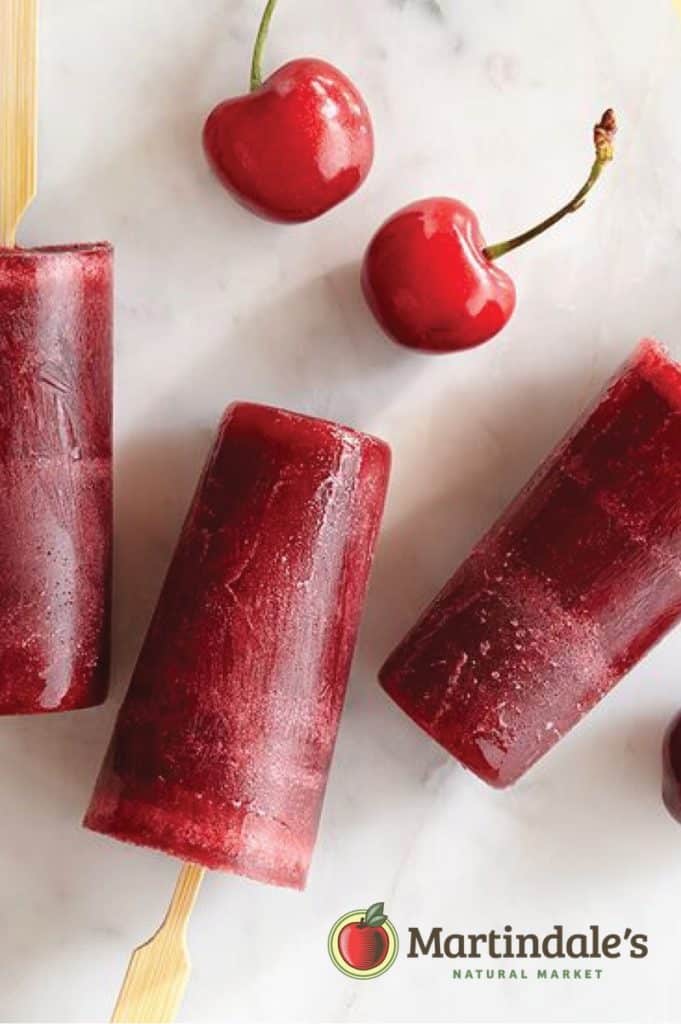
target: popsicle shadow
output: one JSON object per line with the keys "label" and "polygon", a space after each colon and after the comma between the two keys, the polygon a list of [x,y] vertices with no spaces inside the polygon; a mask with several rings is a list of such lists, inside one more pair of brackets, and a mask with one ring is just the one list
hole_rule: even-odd
{"label": "popsicle shadow", "polygon": [[117,698],[125,688],[138,654],[184,519],[214,433],[215,423],[183,431],[172,430],[154,435],[144,433],[120,445],[116,461],[115,563],[112,691]]}

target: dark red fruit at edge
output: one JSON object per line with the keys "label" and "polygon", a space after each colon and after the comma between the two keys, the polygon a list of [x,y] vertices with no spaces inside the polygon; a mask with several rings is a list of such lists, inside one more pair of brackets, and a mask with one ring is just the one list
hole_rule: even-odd
{"label": "dark red fruit at edge", "polygon": [[665,735],[663,745],[663,799],[668,812],[681,824],[681,712],[675,716],[670,724]]}
{"label": "dark red fruit at edge", "polygon": [[340,952],[344,959],[349,965],[357,970],[369,970],[380,965],[384,960],[388,952],[389,942],[387,932],[382,926],[374,927],[365,925],[361,922],[353,922],[346,925],[341,931],[338,939]]}
{"label": "dark red fruit at edge", "polygon": [[485,245],[475,214],[459,200],[442,197],[420,200],[403,208],[385,222],[371,241],[363,262],[362,285],[366,299],[380,325],[393,340],[405,346],[426,352],[441,353],[474,347],[490,339],[504,327],[515,309],[516,293],[512,279],[482,253]]}
{"label": "dark red fruit at edge", "polygon": [[355,192],[366,178],[373,160],[373,132],[370,116],[363,98],[350,80],[332,65],[318,59],[297,59],[281,67],[252,92],[220,103],[209,116],[204,127],[203,142],[208,160],[220,181],[240,203],[266,219],[281,222],[301,222],[316,218]]}

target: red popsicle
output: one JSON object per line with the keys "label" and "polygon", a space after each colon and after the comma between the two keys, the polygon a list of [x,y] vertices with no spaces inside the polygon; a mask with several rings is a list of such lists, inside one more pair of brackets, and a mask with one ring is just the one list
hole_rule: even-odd
{"label": "red popsicle", "polygon": [[106,695],[108,672],[112,526],[112,472],[111,449],[112,393],[112,250],[108,244],[0,250],[0,714],[28,714],[86,707],[100,703]]}
{"label": "red popsicle", "polygon": [[89,828],[209,867],[236,872],[265,882],[303,888],[313,847],[389,473],[389,450],[383,442],[335,424],[263,406],[239,403],[227,410],[186,521],[85,821]]}
{"label": "red popsicle", "polygon": [[645,341],[542,466],[447,584],[382,669],[381,680],[386,691],[428,733],[483,780],[501,788],[513,783],[583,717],[681,616],[681,370],[656,342]]}

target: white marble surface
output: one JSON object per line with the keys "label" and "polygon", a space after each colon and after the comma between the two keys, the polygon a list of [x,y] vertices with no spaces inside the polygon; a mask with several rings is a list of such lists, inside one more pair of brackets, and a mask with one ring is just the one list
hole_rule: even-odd
{"label": "white marble surface", "polygon": [[[297,228],[268,226],[237,208],[208,176],[198,141],[203,116],[217,99],[243,89],[260,3],[252,0],[42,0],[41,192],[24,225],[24,244],[107,237],[117,244],[117,603],[113,694],[104,709],[64,716],[0,721],[1,878],[0,1016],[3,1021],[107,1020],[130,950],[157,925],[177,872],[174,861],[81,831],[79,822],[209,438],[223,406],[236,397],[262,400],[343,420],[389,439],[396,455],[391,495],[308,890],[303,896],[224,876],[209,877],[190,926],[195,968],[181,1018],[187,1021],[664,1021],[677,1018],[681,1001],[681,830],[665,815],[659,796],[659,745],[666,720],[681,703],[681,631],[667,640],[562,745],[511,792],[495,793],[462,771],[382,696],[374,675],[384,655],[590,395],[641,335],[654,333],[681,351],[681,20],[666,0],[281,0],[267,57],[268,68],[304,52],[329,58],[357,79],[374,113],[378,150],[373,174],[360,194],[318,222]],[[490,242],[525,227],[576,190],[588,168],[590,125],[608,103],[622,120],[616,162],[584,211],[505,263],[519,285],[519,310],[503,336],[477,351],[437,360],[411,355],[385,343],[364,311],[357,287],[357,261],[372,230],[394,208],[419,195],[451,192],[475,207]],[[447,962],[403,959],[381,980],[357,984],[333,970],[325,949],[327,930],[339,913],[383,898],[398,928],[439,924],[453,931],[545,930],[556,924],[648,931],[651,955],[640,962],[613,961],[599,982],[453,982]]]}

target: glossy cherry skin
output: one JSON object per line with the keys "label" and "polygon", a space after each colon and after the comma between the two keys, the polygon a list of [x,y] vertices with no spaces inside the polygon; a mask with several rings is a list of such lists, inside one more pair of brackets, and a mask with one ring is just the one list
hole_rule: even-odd
{"label": "glossy cherry skin", "polygon": [[281,67],[253,92],[221,103],[210,114],[204,127],[203,142],[208,161],[225,188],[243,205],[266,220],[289,223],[314,219],[344,200],[358,189],[371,169],[374,147],[371,119],[363,98],[349,79],[332,65],[317,59],[297,59]]}
{"label": "glossy cherry skin", "polygon": [[681,823],[681,711],[671,722],[665,734],[663,745],[663,798],[666,808],[675,820]]}
{"label": "glossy cherry skin", "polygon": [[346,925],[341,931],[339,937],[339,949],[346,963],[357,970],[370,970],[382,963],[387,954],[389,943],[387,933],[383,927],[374,927],[365,925],[358,922],[353,922]]}
{"label": "glossy cherry skin", "polygon": [[388,219],[373,237],[365,255],[362,271],[362,286],[366,299],[378,322],[390,338],[402,345],[425,352],[444,353],[475,347],[490,339],[505,326],[515,307],[515,287],[510,277],[483,254],[485,244],[475,214],[460,201],[443,196],[418,201],[403,208]]}

